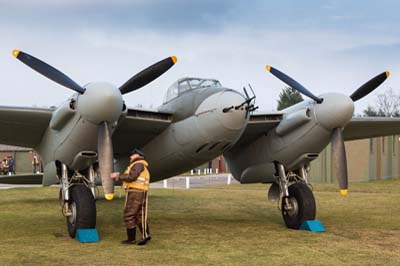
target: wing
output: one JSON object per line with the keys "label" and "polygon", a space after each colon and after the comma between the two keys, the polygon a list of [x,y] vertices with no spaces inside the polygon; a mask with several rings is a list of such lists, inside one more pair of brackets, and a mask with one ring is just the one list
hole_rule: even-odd
{"label": "wing", "polygon": [[353,118],[348,125],[344,128],[343,134],[345,140],[352,140],[375,137],[391,135],[400,134],[400,118],[373,117],[367,117],[363,118]]}
{"label": "wing", "polygon": [[13,107],[0,106],[0,143],[10,145],[28,147],[32,148],[39,144],[43,135],[49,124],[52,113],[52,109],[35,108]]}
{"label": "wing", "polygon": [[113,134],[113,143],[114,153],[117,155],[121,155],[129,153],[134,147],[141,147],[157,136],[171,124],[172,118],[172,114],[146,110],[136,109],[129,109],[126,117],[120,121],[117,128]]}
{"label": "wing", "polygon": [[282,119],[283,113],[279,113],[257,114],[259,113],[250,115],[248,124],[240,138],[234,146],[239,147],[237,146],[245,145],[253,141],[260,136],[267,133],[270,130],[276,127]]}

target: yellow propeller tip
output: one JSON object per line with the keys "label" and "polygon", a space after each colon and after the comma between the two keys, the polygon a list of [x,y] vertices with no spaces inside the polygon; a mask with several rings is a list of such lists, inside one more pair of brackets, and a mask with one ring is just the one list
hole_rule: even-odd
{"label": "yellow propeller tip", "polygon": [[388,71],[384,72],[386,73],[386,77],[388,78],[390,74],[390,72]]}
{"label": "yellow propeller tip", "polygon": [[18,56],[20,52],[21,51],[14,49],[16,50],[13,50],[12,54],[14,57],[18,57]]}
{"label": "yellow propeller tip", "polygon": [[108,193],[110,194],[105,194],[106,201],[107,200],[112,200],[114,198],[114,194],[112,193]]}
{"label": "yellow propeller tip", "polygon": [[171,58],[174,64],[176,64],[177,60],[177,57],[175,56],[171,56]]}
{"label": "yellow propeller tip", "polygon": [[271,69],[271,67],[272,66],[268,65],[267,64],[266,69],[269,73]]}
{"label": "yellow propeller tip", "polygon": [[347,189],[343,189],[341,190],[340,191],[341,195],[346,196],[348,194],[348,190]]}

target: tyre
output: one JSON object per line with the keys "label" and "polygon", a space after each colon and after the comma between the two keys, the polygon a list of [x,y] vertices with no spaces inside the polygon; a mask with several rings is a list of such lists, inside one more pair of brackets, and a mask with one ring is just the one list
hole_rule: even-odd
{"label": "tyre", "polygon": [[74,238],[76,234],[77,229],[82,229],[95,228],[96,224],[96,206],[94,198],[92,192],[87,187],[82,184],[76,184],[69,188],[70,194],[70,200],[69,202],[72,215],[67,217],[67,227],[70,237]]}
{"label": "tyre", "polygon": [[282,199],[281,209],[283,218],[287,227],[293,229],[299,229],[303,222],[309,220],[314,220],[316,215],[316,208],[315,199],[312,192],[308,186],[304,183],[296,183],[288,187],[289,194],[289,198],[287,198],[292,207],[291,209],[287,209],[286,198]]}

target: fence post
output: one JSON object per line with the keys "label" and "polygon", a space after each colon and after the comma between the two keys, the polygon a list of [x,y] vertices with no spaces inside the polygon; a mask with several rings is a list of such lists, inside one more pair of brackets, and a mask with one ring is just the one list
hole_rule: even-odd
{"label": "fence post", "polygon": [[190,178],[188,177],[186,177],[186,189],[189,189],[190,187]]}
{"label": "fence post", "polygon": [[230,173],[228,176],[227,184],[230,185],[231,184],[231,180],[232,176]]}
{"label": "fence post", "polygon": [[167,188],[167,180],[165,180],[167,179],[163,180],[163,187],[166,188]]}

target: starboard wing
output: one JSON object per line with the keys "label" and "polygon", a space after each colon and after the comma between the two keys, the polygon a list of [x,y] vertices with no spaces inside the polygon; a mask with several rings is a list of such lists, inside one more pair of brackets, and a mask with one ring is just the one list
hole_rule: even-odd
{"label": "starboard wing", "polygon": [[43,135],[47,128],[52,114],[52,109],[19,107],[14,107],[0,106],[0,143],[3,144],[33,148],[39,144]]}

